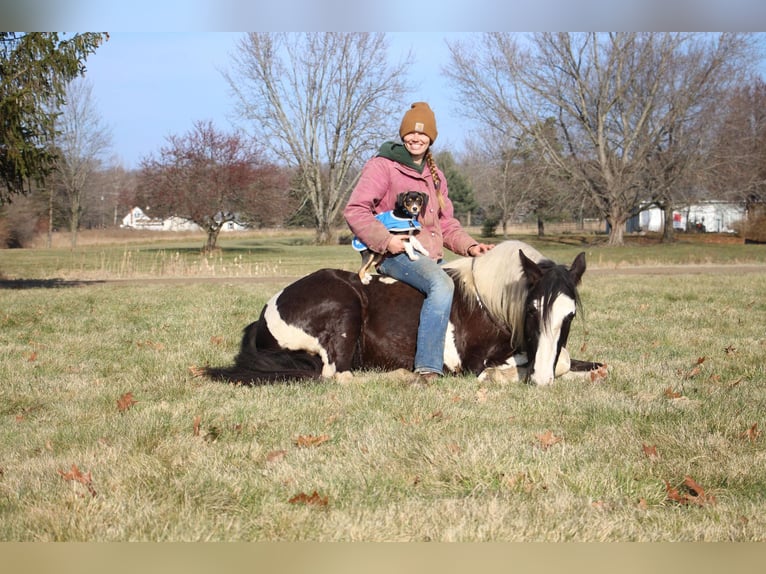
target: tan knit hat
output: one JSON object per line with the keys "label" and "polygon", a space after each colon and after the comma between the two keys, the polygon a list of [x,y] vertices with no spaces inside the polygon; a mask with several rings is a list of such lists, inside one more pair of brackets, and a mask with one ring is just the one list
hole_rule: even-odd
{"label": "tan knit hat", "polygon": [[412,104],[410,109],[405,113],[401,123],[399,133],[401,138],[410,133],[415,132],[425,133],[430,139],[433,144],[438,134],[436,124],[435,116],[429,105],[425,102],[417,102]]}

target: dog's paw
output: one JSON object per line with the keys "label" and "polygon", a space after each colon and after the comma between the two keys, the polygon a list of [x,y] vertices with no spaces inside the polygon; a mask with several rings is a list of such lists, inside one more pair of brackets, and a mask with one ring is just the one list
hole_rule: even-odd
{"label": "dog's paw", "polygon": [[370,273],[366,273],[362,276],[360,276],[360,279],[363,285],[369,285],[372,279],[372,275]]}

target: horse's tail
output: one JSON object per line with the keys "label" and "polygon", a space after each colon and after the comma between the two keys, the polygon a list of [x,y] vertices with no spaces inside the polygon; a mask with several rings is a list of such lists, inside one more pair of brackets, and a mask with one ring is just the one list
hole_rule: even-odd
{"label": "horse's tail", "polygon": [[322,370],[322,365],[320,357],[301,351],[277,350],[275,351],[262,351],[242,362],[239,357],[233,366],[227,367],[208,367],[203,369],[203,374],[211,379],[253,386],[320,378]]}
{"label": "horse's tail", "polygon": [[[212,379],[252,386],[320,378],[323,364],[320,357],[301,350],[282,349],[278,346],[257,347],[256,342],[261,328],[268,329],[261,318],[247,327],[242,340],[240,352],[235,359],[234,365],[227,367],[208,367],[202,369],[202,374]],[[259,336],[264,336],[262,330]]]}

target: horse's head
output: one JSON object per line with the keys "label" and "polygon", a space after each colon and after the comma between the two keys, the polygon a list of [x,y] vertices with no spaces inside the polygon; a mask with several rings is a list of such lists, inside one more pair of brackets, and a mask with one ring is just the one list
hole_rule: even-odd
{"label": "horse's head", "polygon": [[569,334],[570,326],[579,305],[577,287],[586,268],[584,251],[577,256],[570,267],[547,261],[534,262],[519,250],[522,267],[528,284],[528,289],[524,312],[524,336],[528,362],[527,375],[532,382],[538,385],[547,385],[553,381],[557,362],[562,349],[566,344]]}

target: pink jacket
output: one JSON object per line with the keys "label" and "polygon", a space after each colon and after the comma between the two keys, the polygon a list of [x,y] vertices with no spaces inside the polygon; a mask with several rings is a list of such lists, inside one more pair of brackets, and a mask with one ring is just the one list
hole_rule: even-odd
{"label": "pink jacket", "polygon": [[478,243],[463,228],[454,215],[453,205],[448,196],[448,186],[443,173],[439,170],[441,181],[441,191],[446,207],[441,211],[430,170],[425,166],[422,173],[386,157],[377,156],[367,162],[363,169],[360,179],[352,193],[343,213],[351,231],[373,251],[384,254],[391,236],[383,223],[375,218],[376,214],[394,209],[397,194],[408,191],[421,191],[427,193],[429,199],[425,211],[417,218],[423,228],[417,238],[429,252],[431,258],[437,260],[444,257],[444,246],[458,255],[467,255],[469,247]]}

